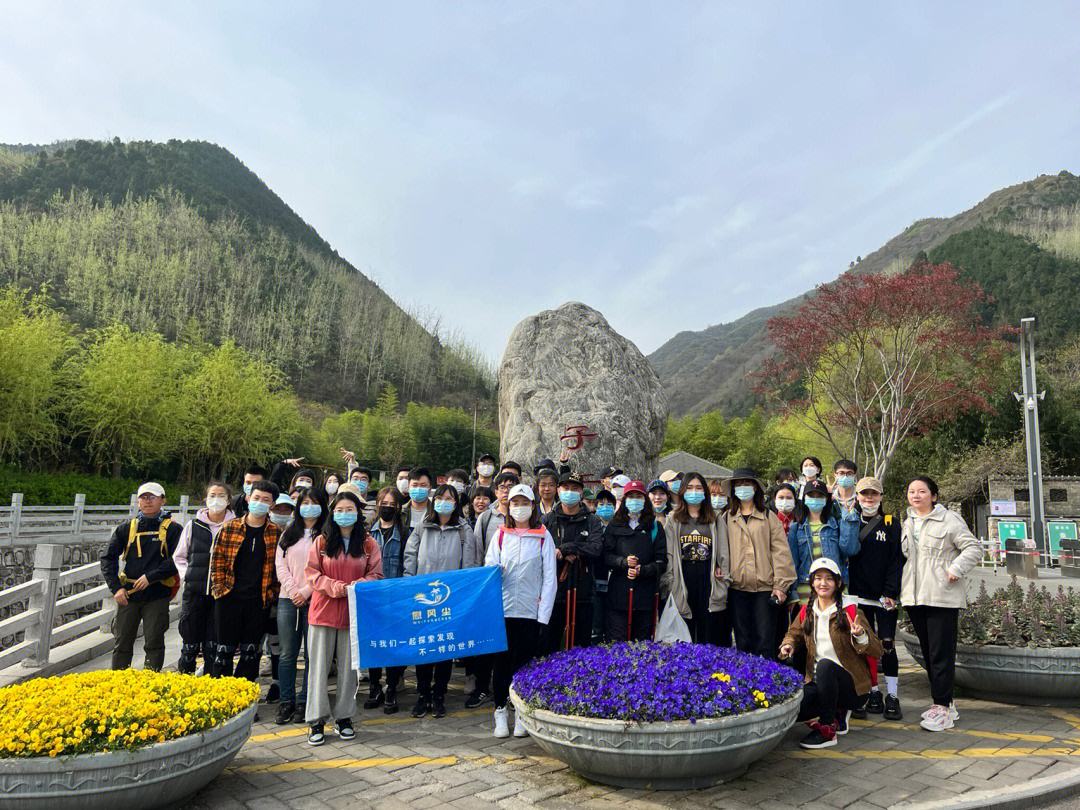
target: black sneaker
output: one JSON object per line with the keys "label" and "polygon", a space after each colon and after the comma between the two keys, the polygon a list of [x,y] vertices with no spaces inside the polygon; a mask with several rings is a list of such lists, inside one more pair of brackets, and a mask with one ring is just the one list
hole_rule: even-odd
{"label": "black sneaker", "polygon": [[903,717],[900,704],[898,697],[890,694],[884,698],[884,720],[899,721]]}
{"label": "black sneaker", "polygon": [[323,745],[325,741],[324,724],[321,722],[314,722],[309,725],[308,744],[314,746],[319,746]]}
{"label": "black sneaker", "polygon": [[869,695],[865,708],[868,713],[878,714],[882,714],[884,710],[884,702],[883,697],[880,691],[872,691]]}
{"label": "black sneaker", "polygon": [[464,704],[465,708],[470,709],[479,707],[486,702],[491,699],[491,695],[479,689],[468,696]]}
{"label": "black sneaker", "polygon": [[445,717],[447,712],[443,698],[439,697],[434,699],[432,707],[432,711],[433,717],[437,719]]}
{"label": "black sneaker", "polygon": [[850,711],[851,718],[861,720],[867,719],[867,714],[868,710],[866,704],[863,705]]}
{"label": "black sneaker", "polygon": [[369,693],[369,698],[363,703],[363,708],[367,710],[376,709],[385,702],[385,695],[377,683],[372,683]]}
{"label": "black sneaker", "polygon": [[414,718],[422,718],[428,714],[430,708],[428,701],[423,697],[419,697],[410,715]]}
{"label": "black sneaker", "polygon": [[386,715],[394,714],[399,711],[399,707],[396,692],[392,692],[388,691],[385,696],[385,702],[383,710]]}
{"label": "black sneaker", "polygon": [[304,704],[298,704],[291,718],[291,722],[295,724],[304,724],[305,722],[306,708]]}
{"label": "black sneaker", "polygon": [[835,746],[837,745],[837,740],[833,729],[831,726],[815,723],[811,730],[799,743],[800,747],[807,749],[818,749]]}
{"label": "black sneaker", "polygon": [[356,734],[350,718],[344,718],[336,721],[337,733],[340,739],[345,740],[351,740],[355,738]]}
{"label": "black sneaker", "polygon": [[835,728],[835,736],[842,736],[848,734],[848,729],[849,721],[853,714],[853,711],[849,710],[847,711],[841,711],[837,716],[834,728]]}
{"label": "black sneaker", "polygon": [[265,702],[269,704],[278,702],[280,698],[280,687],[278,683],[272,682],[268,690],[265,700]]}
{"label": "black sneaker", "polygon": [[292,719],[296,708],[294,704],[290,702],[282,702],[279,706],[277,716],[275,721],[277,725],[284,725],[290,722]]}

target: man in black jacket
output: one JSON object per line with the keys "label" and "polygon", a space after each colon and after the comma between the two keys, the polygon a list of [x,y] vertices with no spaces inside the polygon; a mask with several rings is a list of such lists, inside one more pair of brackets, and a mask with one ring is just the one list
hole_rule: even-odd
{"label": "man in black jacket", "polygon": [[[584,482],[579,474],[564,471],[558,481],[558,503],[541,521],[555,540],[558,569],[558,590],[544,645],[544,654],[576,646],[589,646],[592,642],[594,571],[602,552],[603,526],[599,518],[588,512],[583,503]],[[571,629],[568,630],[568,620],[572,617]]]}
{"label": "man in black jacket", "polygon": [[102,574],[117,604],[112,670],[130,668],[139,623],[143,623],[145,668],[159,672],[164,664],[165,644],[164,639],[169,623],[169,602],[180,582],[172,556],[177,547],[182,530],[181,524],[172,522],[168,513],[163,511],[165,492],[159,483],[147,482],[140,486],[137,493],[139,513],[136,517],[119,525],[113,533],[100,561]]}

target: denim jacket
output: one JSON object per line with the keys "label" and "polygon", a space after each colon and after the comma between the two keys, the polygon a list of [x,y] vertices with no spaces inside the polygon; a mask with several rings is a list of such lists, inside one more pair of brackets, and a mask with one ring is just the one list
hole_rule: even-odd
{"label": "denim jacket", "polygon": [[369,531],[373,539],[379,544],[382,553],[383,579],[399,578],[403,576],[403,555],[405,543],[410,532],[409,527],[405,528],[406,538],[401,538],[396,524],[390,536],[385,538],[380,522],[376,521]]}
{"label": "denim jacket", "polygon": [[[840,569],[844,582],[848,581],[847,560],[858,553],[861,547],[859,536],[861,525],[861,520],[858,512],[853,510],[839,519],[834,514],[827,517],[823,514],[822,526],[820,534],[821,551],[823,556],[836,562]],[[794,597],[799,583],[809,582],[810,566],[813,562],[812,539],[809,517],[801,522],[792,523],[788,532],[788,543],[797,573],[797,580],[790,592]]]}

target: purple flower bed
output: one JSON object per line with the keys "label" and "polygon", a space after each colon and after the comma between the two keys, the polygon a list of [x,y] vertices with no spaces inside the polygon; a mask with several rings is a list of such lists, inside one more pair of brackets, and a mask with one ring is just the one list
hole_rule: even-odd
{"label": "purple flower bed", "polygon": [[788,667],[734,649],[687,643],[626,642],[598,647],[576,648],[529,663],[514,676],[513,689],[531,707],[566,715],[642,722],[691,720],[742,714],[787,700],[800,691],[804,678]]}

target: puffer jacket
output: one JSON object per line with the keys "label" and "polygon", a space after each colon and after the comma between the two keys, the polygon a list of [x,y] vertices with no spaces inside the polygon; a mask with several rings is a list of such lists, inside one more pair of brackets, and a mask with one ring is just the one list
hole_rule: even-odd
{"label": "puffer jacket", "polygon": [[[984,555],[981,544],[968,528],[961,516],[938,503],[927,517],[920,519],[915,516],[913,509],[909,508],[902,529],[901,548],[905,561],[902,574],[901,601],[905,606],[928,606],[954,608],[967,607],[966,589],[963,577],[977,565]],[[948,581],[948,573],[961,578],[953,584]]]}
{"label": "puffer jacket", "polygon": [[[692,618],[692,612],[689,606],[681,561],[680,536],[692,527],[709,528],[712,538],[712,560],[709,573],[710,585],[709,612],[718,612],[726,609],[727,595],[731,580],[730,559],[726,522],[723,515],[719,513],[713,523],[708,525],[698,523],[686,524],[677,522],[672,514],[667,520],[665,526],[668,562],[660,582],[661,603],[670,595],[674,597],[676,607],[680,614],[688,620]],[[717,569],[723,574],[719,579],[714,575]]]}
{"label": "puffer jacket", "polygon": [[737,590],[748,592],[788,591],[796,579],[795,569],[787,540],[778,518],[771,512],[762,512],[755,510],[746,521],[739,513],[727,513],[728,542],[731,558],[731,587]]}
{"label": "puffer jacket", "polygon": [[[836,562],[840,569],[844,583],[848,582],[848,559],[860,551],[860,538],[861,520],[858,512],[846,512],[840,520],[834,514],[822,515],[823,520],[820,535],[820,540],[822,556]],[[787,534],[788,543],[795,567],[797,576],[796,584],[809,582],[809,569],[813,562],[812,543],[812,533],[808,516],[804,521],[792,523]]]}
{"label": "puffer jacket", "polygon": [[458,523],[444,525],[431,521],[426,521],[410,534],[405,549],[403,571],[404,576],[424,575],[437,572],[470,568],[481,566],[483,557],[480,544],[468,523],[462,520]]}
{"label": "puffer jacket", "polygon": [[500,527],[488,548],[485,559],[485,566],[499,566],[502,570],[502,589],[504,617],[532,619],[545,626],[549,623],[558,586],[554,540],[546,528],[528,529],[513,529]]}

